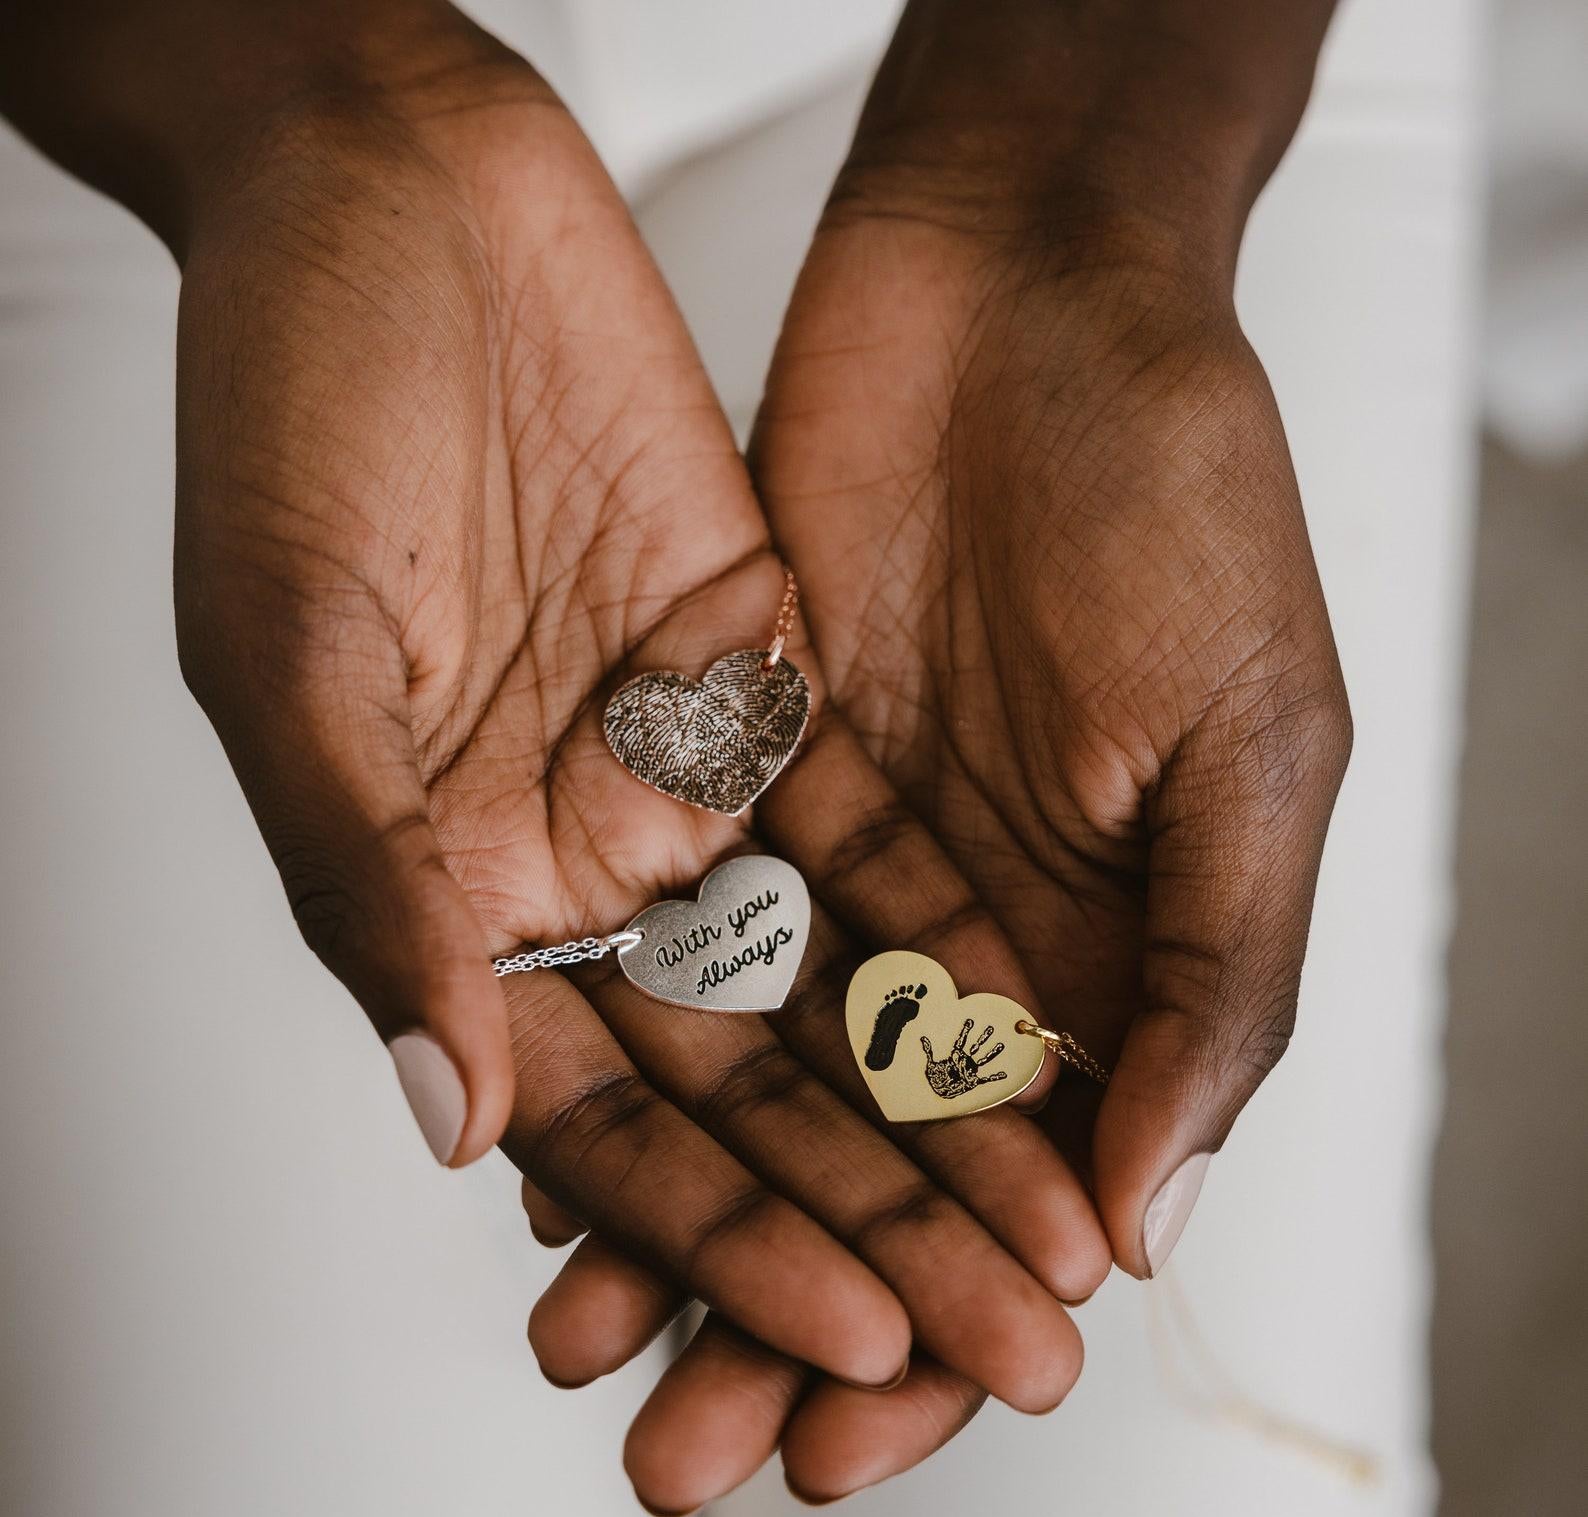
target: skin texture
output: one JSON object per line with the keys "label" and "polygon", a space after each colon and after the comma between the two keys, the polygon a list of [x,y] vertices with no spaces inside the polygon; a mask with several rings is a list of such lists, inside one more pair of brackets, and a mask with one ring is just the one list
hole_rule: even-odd
{"label": "skin texture", "polygon": [[[746,470],[670,298],[590,147],[534,72],[442,7],[379,14],[373,38],[320,35],[320,12],[237,7],[183,44],[219,46],[191,76],[181,51],[129,52],[126,72],[147,98],[89,96],[76,114],[48,87],[20,97],[18,115],[63,158],[123,194],[167,239],[183,265],[178,377],[177,619],[183,671],[235,765],[307,941],[352,991],[384,1038],[422,1026],[460,1071],[469,1108],[454,1164],[498,1139],[534,1183],[652,1276],[627,1336],[643,1342],[659,1301],[686,1294],[764,1345],[763,1362],[809,1365],[862,1385],[896,1381],[915,1341],[1018,1407],[1052,1406],[1080,1371],[1080,1338],[1055,1296],[1084,1296],[1108,1269],[1108,1251],[1084,1189],[1031,1124],[1016,1113],[895,1143],[879,1129],[842,1034],[842,986],[873,944],[930,944],[957,975],[1032,999],[1011,948],[832,711],[802,628],[787,650],[813,681],[813,718],[801,752],[750,824],[690,810],[639,785],[610,758],[598,725],[606,694],[637,668],[700,669],[725,650],[764,642],[783,582]],[[818,907],[804,971],[776,1028],[760,1019],[659,1016],[610,966],[495,981],[491,955],[622,923],[650,900],[686,892],[726,851],[769,846],[803,869]],[[78,20],[133,48],[144,30],[92,5]],[[955,1305],[977,1281],[989,1296],[974,1334]],[[149,143],[147,163],[102,154],[110,140]],[[178,28],[175,5],[141,17],[157,39]],[[548,1338],[548,1371],[566,1382],[600,1370],[562,1366]],[[639,1437],[665,1438],[687,1395]],[[685,1436],[676,1445],[690,1467],[713,1468]]]}
{"label": "skin texture", "polygon": [[[1338,672],[1279,425],[1260,370],[1221,303],[1177,285],[1174,271],[1084,267],[1016,277],[961,232],[849,201],[847,188],[818,235],[774,369],[757,444],[757,478],[804,585],[823,665],[868,747],[958,861],[1022,954],[1048,1022],[1071,1030],[1117,1072],[1102,1103],[1082,1081],[1064,1081],[1041,1120],[1094,1174],[1117,1259],[1135,1274],[1148,1273],[1141,1218],[1155,1190],[1189,1154],[1216,1150],[1253,1089],[1282,1053],[1292,1020],[1318,854],[1350,737]],[[797,1492],[842,1495],[878,1478],[844,1428],[857,1416],[893,1422],[883,1403],[919,1391],[909,1385],[861,1404],[805,1402],[783,1435],[784,1469]],[[652,1428],[665,1415],[692,1432],[713,1414],[703,1375],[681,1365],[634,1425],[629,1470],[681,1503],[700,1498]],[[935,1381],[920,1421],[924,1457],[977,1409],[972,1385]],[[763,1410],[784,1383],[772,1362],[708,1338],[696,1358],[728,1361]],[[945,412],[921,402],[899,373],[930,375],[924,393],[953,397]],[[919,322],[923,292],[942,292],[938,321]],[[1008,464],[1010,435],[1039,439]]]}
{"label": "skin texture", "polygon": [[[537,1184],[664,1280],[765,1344],[762,1363],[811,1364],[857,1384],[893,1382],[914,1340],[1015,1405],[1038,1410],[1056,1403],[1079,1373],[1079,1337],[1054,1295],[1085,1295],[1107,1269],[1107,1248],[1076,1179],[1021,1117],[896,1145],[877,1132],[842,1038],[840,992],[865,942],[932,942],[959,973],[1031,998],[1008,946],[824,701],[810,649],[797,635],[788,652],[811,673],[817,705],[804,749],[761,816],[766,842],[807,872],[821,907],[805,972],[775,1033],[759,1019],[660,1017],[608,967],[581,974],[494,981],[487,959],[523,941],[558,941],[688,889],[727,849],[753,842],[744,823],[692,811],[640,787],[613,762],[598,731],[604,695],[637,666],[700,669],[721,651],[762,641],[782,583],[745,470],[679,320],[611,185],[563,110],[529,69],[470,35],[435,73],[335,108],[284,109],[183,218],[176,586],[183,670],[232,757],[309,943],[352,990],[386,1038],[420,1024],[449,1052],[469,1092],[460,1163],[496,1137]],[[682,1417],[689,1395],[663,1399],[636,1448]],[[955,1306],[974,1281],[989,1295],[973,1333]],[[1025,1158],[1019,1191],[989,1156]]]}
{"label": "skin texture", "polygon": [[[1289,1039],[1324,833],[1350,746],[1350,717],[1282,427],[1262,369],[1241,334],[1232,303],[1234,253],[1250,198],[1278,151],[1231,131],[1184,171],[1196,192],[1185,199],[1129,145],[1095,161],[1045,161],[1015,103],[1035,64],[1026,58],[1003,97],[957,92],[956,44],[976,45],[960,11],[929,32],[906,21],[878,83],[795,290],[760,417],[751,463],[774,530],[803,582],[817,648],[837,700],[876,760],[957,863],[1018,950],[1047,1022],[1072,1032],[1115,1073],[1099,1110],[1084,1087],[1064,1086],[1043,1120],[1081,1158],[1089,1148],[1099,1204],[1119,1264],[1144,1276],[1143,1216],[1158,1187],[1191,1155],[1212,1152]],[[1038,44],[1028,7],[1013,5],[1005,58]],[[1085,120],[1050,122],[1051,137],[1096,135]]]}
{"label": "skin texture", "polygon": [[[1031,5],[976,10],[949,4],[912,5],[884,68],[794,294],[751,453],[758,489],[804,587],[817,646],[839,702],[882,768],[953,856],[1021,953],[1044,1014],[1118,1069],[1104,1101],[1081,1080],[1062,1083],[1041,1121],[1094,1176],[1116,1258],[1134,1274],[1148,1273],[1142,1219],[1153,1194],[1189,1154],[1212,1151],[1286,1045],[1325,827],[1349,748],[1350,719],[1282,430],[1262,370],[1240,332],[1230,299],[1235,253],[1249,205],[1293,129],[1328,6],[1295,7],[1296,43],[1275,55],[1277,16],[1228,16],[1199,64],[1231,73],[1248,96],[1272,89],[1256,133],[1185,113],[1177,204],[1163,141],[1115,143],[1087,117],[1089,80],[1108,79],[1107,113],[1186,51],[1183,6],[1079,6],[1080,26],[1056,33]],[[780,1442],[795,1493],[827,1500],[881,1479],[941,1446],[980,1406],[975,1387],[918,1360],[899,1389],[860,1396],[825,1383],[793,1412]],[[639,1490],[667,1493],[679,1509],[705,1498],[692,1469],[747,1476],[763,1445],[748,1433],[710,1443],[713,1387],[683,1366],[636,1422],[627,1456]],[[775,1362],[703,1331],[700,1351],[759,1409],[793,1395]],[[532,1319],[531,1337],[554,1338],[562,1306],[583,1296],[583,1266],[574,1261]],[[1079,106],[1070,120],[1021,92],[1032,78],[1061,95],[1068,70]],[[709,1450],[694,1467],[661,1435],[663,1414]],[[655,1287],[636,1271],[622,1285],[640,1299]],[[1128,42],[1107,23],[1134,10]],[[757,1451],[730,1472],[733,1448]]]}
{"label": "skin texture", "polygon": [[[843,1040],[839,995],[864,938],[941,936],[969,971],[1021,983],[1015,959],[954,871],[823,703],[808,647],[793,639],[788,656],[811,665],[817,705],[807,742],[756,840],[743,822],[689,809],[640,785],[613,761],[599,730],[604,696],[636,666],[700,670],[721,651],[763,641],[783,583],[744,467],[674,308],[607,178],[567,115],[527,67],[485,46],[464,66],[355,114],[287,118],[188,232],[179,350],[178,632],[185,672],[236,766],[306,938],[388,1037],[419,1023],[450,1053],[469,1090],[461,1163],[496,1138],[534,1181],[624,1249],[780,1352],[864,1385],[895,1379],[914,1338],[1019,1407],[1051,1405],[1079,1370],[1079,1337],[1052,1292],[1085,1293],[1107,1267],[1107,1252],[1077,1180],[1018,1116],[1040,1203],[1034,1220],[975,1172],[993,1133],[947,1134],[906,1154],[873,1127]],[[778,1021],[658,1013],[609,966],[579,976],[491,977],[488,959],[522,941],[559,942],[691,888],[729,848],[769,845],[807,872],[823,910],[787,1015]],[[942,1282],[984,1281],[997,1303],[977,1334],[965,1333]],[[901,906],[886,885],[902,873],[919,884]],[[873,835],[885,845],[852,858],[848,839]]]}
{"label": "skin texture", "polygon": [[[777,1447],[794,1490],[824,1500],[909,1467],[955,1433],[990,1392],[1030,1412],[1056,1405],[1080,1370],[1080,1339],[1057,1301],[1090,1295],[1110,1262],[1145,1273],[1142,1218],[1157,1186],[1189,1154],[1214,1149],[1288,1034],[1322,832],[1349,741],[1344,699],[1277,415],[1229,305],[1238,225],[1293,126],[1327,5],[1206,13],[1175,1],[911,6],[794,296],[747,474],[674,307],[590,148],[536,75],[443,7],[79,0],[30,10],[0,81],[7,108],[49,151],[144,214],[182,260],[176,592],[182,668],[236,767],[307,939],[388,1038],[420,1026],[448,1053],[467,1095],[458,1164],[500,1139],[522,1171],[536,1232],[559,1241],[591,1229],[531,1318],[530,1341],[551,1379],[577,1385],[626,1362],[692,1297],[711,1311],[634,1423],[625,1461],[646,1506],[684,1511],[744,1480]],[[1061,1082],[1041,1121],[1095,1177],[1106,1236],[1072,1170],[1018,1112],[882,1134],[843,1040],[840,1002],[853,964],[881,947],[929,951],[962,983],[1009,994],[1119,1067],[1101,1111],[1076,1081]],[[778,1019],[660,1017],[610,967],[496,982],[489,955],[619,924],[740,847],[773,848],[805,872],[819,907],[805,969]],[[694,813],[639,786],[607,754],[598,725],[606,694],[638,668],[700,670],[723,651],[762,643],[782,586],[767,521],[803,583],[810,620],[789,645],[816,697],[808,741],[749,822]],[[1112,128],[1145,103],[1151,140]],[[114,76],[79,65],[85,35]]]}
{"label": "skin texture", "polygon": [[[858,1389],[818,1374],[740,1333],[717,1314],[709,1314],[638,1413],[625,1444],[625,1465],[642,1505],[656,1512],[688,1512],[744,1483],[777,1451],[790,1489],[803,1501],[829,1502],[909,1469],[941,1447],[968,1423],[988,1398],[982,1386],[921,1352],[913,1353],[905,1378],[886,1389]],[[612,1371],[642,1352],[688,1303],[683,1293],[591,1233],[575,1249],[530,1316],[529,1339],[548,1377],[572,1389]],[[582,1225],[526,1181],[522,1200],[533,1233],[546,1246],[560,1246],[583,1232]]]}

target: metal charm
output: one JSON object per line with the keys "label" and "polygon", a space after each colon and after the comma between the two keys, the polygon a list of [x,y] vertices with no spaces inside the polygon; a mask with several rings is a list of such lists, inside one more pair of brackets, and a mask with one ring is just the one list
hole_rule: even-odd
{"label": "metal charm", "polygon": [[809,934],[810,906],[807,889],[799,872],[783,860],[753,854],[728,860],[705,877],[697,901],[663,901],[646,908],[628,924],[627,934],[640,934],[640,941],[619,950],[619,962],[625,976],[646,995],[677,1005],[715,1012],[765,1012],[781,1008],[802,959]]}
{"label": "metal charm", "polygon": [[605,711],[604,732],[613,754],[633,776],[669,796],[701,808],[728,815],[739,815],[770,785],[795,751],[810,714],[810,692],[805,678],[793,664],[764,650],[742,650],[716,660],[699,682],[677,671],[648,672],[626,682],[613,696]]}
{"label": "metal charm", "polygon": [[1024,1092],[1041,1071],[1046,1051],[1043,1040],[1016,1030],[1029,1017],[1025,1009],[1008,997],[982,992],[961,998],[951,977],[935,960],[916,952],[892,951],[868,959],[852,976],[846,1002],[846,1023],[857,1063],[885,1118],[899,1123],[961,1116],[1000,1104]]}

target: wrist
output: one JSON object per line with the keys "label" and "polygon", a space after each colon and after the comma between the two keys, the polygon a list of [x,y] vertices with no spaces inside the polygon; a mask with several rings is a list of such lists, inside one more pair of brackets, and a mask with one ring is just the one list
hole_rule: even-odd
{"label": "wrist", "polygon": [[140,216],[180,257],[194,223],[282,142],[311,142],[318,124],[345,130],[375,119],[397,120],[423,110],[425,94],[459,87],[471,66],[497,66],[512,57],[443,0],[357,0],[336,6],[307,0],[69,0],[29,12],[8,65],[0,66],[0,105],[45,152]]}
{"label": "wrist", "polygon": [[1105,256],[1183,265],[1228,284],[1251,204],[1287,146],[1304,106],[1332,0],[1272,0],[1271,7],[1211,7],[1197,0],[911,0],[866,105],[844,186],[862,199],[927,202],[935,219],[950,218],[963,228],[1047,238]]}

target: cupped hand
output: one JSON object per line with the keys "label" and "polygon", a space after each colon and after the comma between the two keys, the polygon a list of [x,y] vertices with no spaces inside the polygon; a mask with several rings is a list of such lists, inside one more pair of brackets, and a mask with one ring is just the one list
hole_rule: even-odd
{"label": "cupped hand", "polygon": [[[641,1503],[651,1512],[690,1512],[736,1488],[779,1453],[786,1482],[799,1499],[815,1504],[835,1500],[912,1468],[953,1438],[976,1415],[988,1396],[983,1387],[922,1351],[913,1352],[907,1373],[895,1386],[863,1390],[822,1375],[738,1331],[718,1313],[708,1313],[641,1407],[625,1442],[624,1463]],[[650,1344],[687,1304],[685,1297],[656,1274],[590,1233],[575,1248],[531,1315],[528,1332],[538,1354],[579,1385],[628,1361]],[[535,1237],[548,1247],[562,1247],[585,1232],[580,1222],[526,1182],[522,1201]]]}
{"label": "cupped hand", "polygon": [[1116,1069],[1100,1109],[1067,1080],[1044,1119],[1055,1132],[1086,1128],[1100,1209],[1122,1267],[1150,1275],[1176,1241],[1211,1153],[1285,1045],[1291,1029],[1320,849],[1349,746],[1349,714],[1282,428],[1264,375],[1233,315],[1227,259],[1115,206],[1091,223],[1099,198],[1047,179],[1041,197],[999,193],[995,152],[977,172],[934,171],[931,152],[954,136],[902,131],[897,116],[871,111],[825,214],[789,310],[752,448],[752,468],[778,538],[805,586],[811,630],[836,703],[1018,949],[1044,1017]]}
{"label": "cupped hand", "polygon": [[[859,1384],[891,1382],[915,1340],[1016,1405],[1041,1410],[1061,1398],[1079,1369],[1079,1339],[1055,1297],[1086,1295],[1108,1265],[1106,1248],[1082,1188],[1023,1119],[1010,1114],[896,1144],[873,1124],[842,1030],[842,985],[869,945],[923,946],[1020,991],[1019,964],[959,877],[828,709],[808,645],[788,648],[812,680],[816,706],[804,748],[760,810],[764,844],[741,821],[693,810],[641,786],[612,759],[600,732],[604,699],[635,668],[700,669],[726,651],[765,643],[783,579],[732,437],[676,311],[609,181],[565,111],[525,65],[451,19],[402,83],[280,113],[186,228],[180,344],[178,606],[182,664],[238,772],[307,938],[395,1048],[430,1144],[445,1163],[466,1163],[497,1139],[539,1187],[621,1249],[779,1354]],[[822,910],[791,1009],[773,1022],[692,1015],[643,999],[606,966],[578,982],[548,972],[495,980],[493,954],[616,928],[651,900],[686,893],[726,850],[770,845],[806,872]],[[974,1289],[994,1302],[967,1334],[952,1307]]]}

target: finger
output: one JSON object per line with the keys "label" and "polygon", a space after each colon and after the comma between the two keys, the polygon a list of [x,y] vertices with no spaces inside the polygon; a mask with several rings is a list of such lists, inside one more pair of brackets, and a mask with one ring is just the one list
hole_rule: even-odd
{"label": "finger", "polygon": [[[658,1276],[588,1235],[541,1297],[529,1318],[529,1340],[547,1380],[565,1389],[581,1386],[616,1370],[644,1351],[686,1305],[686,1297]],[[968,1386],[972,1384],[921,1354],[913,1359],[909,1381],[916,1381],[923,1369]],[[549,1207],[566,1216],[526,1181],[522,1183],[526,1195],[534,1195],[536,1208]],[[975,1406],[985,1399],[985,1391],[976,1386]]]}
{"label": "finger", "polygon": [[586,1228],[577,1218],[541,1193],[528,1178],[521,1180],[521,1200],[533,1235],[544,1247],[559,1248],[565,1246],[586,1232]]}
{"label": "finger", "polygon": [[581,1241],[533,1308],[526,1328],[529,1342],[545,1377],[560,1388],[578,1388],[623,1366],[646,1349],[688,1303],[685,1293],[592,1235]]}
{"label": "finger", "polygon": [[612,1246],[647,1265],[771,1346],[858,1384],[889,1383],[907,1358],[910,1324],[899,1302],[877,1276],[799,1208],[765,1188],[746,1168],[648,1084],[582,998],[558,975],[516,975],[509,1001],[516,1059],[525,1073],[503,1147],[515,1164],[558,1204],[582,1218]]}
{"label": "finger", "polygon": [[369,592],[352,585],[322,607],[307,605],[290,563],[269,575],[235,576],[223,605],[205,600],[205,576],[181,561],[179,608],[183,672],[226,747],[283,881],[298,925],[309,945],[361,1004],[391,1052],[403,1090],[435,1158],[454,1167],[473,1161],[496,1141],[505,1125],[514,1090],[503,999],[490,965],[485,938],[467,898],[447,869],[431,821],[414,751],[402,650]]}
{"label": "finger", "polygon": [[1121,1266],[1143,1278],[1161,1269],[1186,1224],[1212,1154],[1220,1147],[1235,1118],[1286,1047],[1293,1023],[1313,897],[1327,823],[1348,750],[1349,728],[1342,700],[1298,716],[1294,702],[1265,713],[1237,707],[1208,716],[1166,770],[1148,814],[1150,853],[1143,986],[1146,1009],[1133,1021],[1099,1112],[1093,1158],[1099,1207]]}
{"label": "finger", "polygon": [[[901,1151],[778,1041],[759,1018],[663,1015],[619,976],[611,976],[594,992],[604,1020],[638,1064],[674,1102],[774,1189],[815,1218],[881,1276],[908,1310],[915,1338],[932,1353],[1021,1410],[1044,1410],[1068,1390],[1080,1361],[1079,1334],[1053,1295],[962,1206],[925,1176]],[[830,930],[807,950],[807,958],[818,965],[829,952]],[[990,1299],[985,1310],[967,1310],[978,1291]],[[839,1007],[828,1004],[829,1020],[839,1023]]]}
{"label": "finger", "polygon": [[783,1432],[781,1447],[786,1483],[799,1500],[815,1504],[835,1501],[914,1467],[948,1442],[970,1422],[987,1399],[985,1390],[927,1357],[917,1353],[903,1383],[885,1392],[860,1392],[827,1379],[819,1381],[793,1413]]}
{"label": "finger", "polygon": [[[873,953],[899,948],[927,954],[945,967],[963,992],[988,991],[1005,995],[1029,1010],[1035,1021],[1046,1020],[1017,954],[952,861],[876,766],[842,717],[829,703],[814,720],[804,747],[771,790],[757,802],[757,825],[805,876],[815,897]],[[1047,1059],[1037,1079],[1010,1103],[1020,1110],[1037,1110],[1045,1100],[1057,1073],[1055,1060]]]}
{"label": "finger", "polygon": [[909,1469],[947,1442],[968,1423],[987,1398],[984,1390],[922,1355],[915,1355],[902,1382],[885,1390],[860,1390],[810,1373],[748,1339],[717,1317],[708,1316],[693,1340],[663,1376],[633,1423],[625,1447],[625,1465],[641,1504],[654,1513],[683,1513],[722,1497],[753,1476],[781,1443],[786,1479],[797,1499],[817,1503],[834,1500]]}
{"label": "finger", "polygon": [[797,1403],[810,1373],[805,1367],[751,1339],[715,1314],[708,1315],[690,1343],[662,1376],[636,1416],[625,1442],[624,1465],[640,1503],[652,1513],[689,1513],[731,1491],[751,1477],[774,1454],[785,1422]]}

